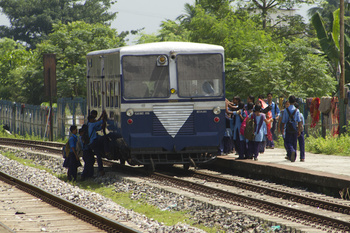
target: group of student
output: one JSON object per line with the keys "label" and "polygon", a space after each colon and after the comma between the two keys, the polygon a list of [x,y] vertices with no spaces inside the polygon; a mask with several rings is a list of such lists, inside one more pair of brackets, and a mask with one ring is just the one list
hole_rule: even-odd
{"label": "group of student", "polygon": [[[287,152],[286,159],[294,162],[296,158],[297,142],[299,139],[300,155],[300,161],[305,161],[305,148],[303,127],[304,123],[304,118],[298,107],[295,96],[290,96],[284,103],[284,110],[281,111],[276,103],[272,101],[273,97],[272,93],[268,93],[266,102],[261,95],[256,102],[254,96],[248,96],[246,105],[242,102],[239,96],[235,96],[232,101],[226,100],[226,110],[225,114],[226,120],[226,128],[225,135],[221,144],[221,154],[224,155],[234,152],[239,155],[237,159],[253,159],[257,161],[259,154],[264,153],[265,149],[274,149],[275,145],[273,141],[277,139],[277,130],[282,134],[284,141],[284,145]],[[254,132],[254,136],[251,140],[247,140],[242,132],[241,126],[246,124],[247,120],[246,118],[250,118],[254,120],[255,124]],[[286,128],[291,125],[294,129],[293,132]]]}
{"label": "group of student", "polygon": [[81,166],[80,157],[82,157],[84,162],[84,167],[83,171],[81,175],[81,180],[85,180],[94,176],[95,154],[97,159],[99,176],[103,176],[105,174],[102,161],[102,158],[105,152],[104,141],[105,140],[104,136],[100,136],[97,132],[104,129],[106,125],[106,112],[103,111],[98,120],[97,118],[97,111],[93,110],[88,117],[88,123],[83,125],[79,130],[79,135],[77,135],[78,131],[77,126],[73,124],[70,128],[71,135],[69,139],[69,144],[70,150],[69,154],[65,159],[63,166],[67,168],[67,179],[70,181],[77,181],[77,168]]}

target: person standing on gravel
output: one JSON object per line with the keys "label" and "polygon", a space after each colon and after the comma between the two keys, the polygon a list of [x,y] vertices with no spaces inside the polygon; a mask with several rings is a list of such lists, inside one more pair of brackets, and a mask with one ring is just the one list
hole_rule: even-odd
{"label": "person standing on gravel", "polygon": [[77,179],[77,169],[80,165],[81,167],[80,159],[77,153],[76,148],[77,143],[78,139],[76,133],[77,135],[77,126],[75,125],[73,125],[70,127],[70,131],[72,135],[69,139],[69,143],[70,151],[68,157],[66,158],[64,163],[66,168],[68,168],[67,173],[67,179],[70,181],[76,181]]}
{"label": "person standing on gravel", "polygon": [[294,95],[291,95],[288,100],[289,100],[290,106],[286,108],[283,114],[282,123],[282,128],[283,130],[285,126],[285,132],[281,132],[286,134],[285,135],[285,144],[287,152],[287,157],[291,162],[295,162],[296,156],[297,156],[296,152],[297,148],[297,140],[300,135],[301,135],[302,129],[302,124],[299,110],[293,105],[296,103],[296,99]]}

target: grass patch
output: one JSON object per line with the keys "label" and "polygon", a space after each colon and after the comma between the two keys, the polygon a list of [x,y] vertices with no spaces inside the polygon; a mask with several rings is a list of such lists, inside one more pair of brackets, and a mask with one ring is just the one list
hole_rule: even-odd
{"label": "grass patch", "polygon": [[77,184],[80,188],[98,193],[105,197],[110,198],[114,202],[122,206],[127,209],[132,210],[138,213],[143,214],[149,218],[151,218],[168,226],[174,225],[178,223],[185,223],[190,225],[201,229],[207,232],[212,233],[220,232],[219,228],[215,227],[211,228],[206,227],[202,225],[195,224],[195,221],[190,220],[191,216],[189,215],[187,211],[174,211],[170,210],[162,211],[158,207],[150,205],[146,203],[146,199],[136,200],[130,198],[132,192],[124,193],[120,193],[115,192],[115,188],[112,186],[106,187],[101,184],[96,183],[92,181],[87,180]]}
{"label": "grass patch", "polygon": [[[3,127],[3,125],[0,125],[0,137],[4,138],[21,139],[37,141],[43,141],[43,138],[39,136],[31,135],[27,133],[23,136],[18,134],[9,134]],[[68,139],[65,138],[65,139],[58,138],[54,141],[58,142],[63,143],[67,142]],[[48,139],[49,138],[46,138],[46,142]]]}
{"label": "grass patch", "polygon": [[307,151],[318,154],[335,155],[350,156],[350,137],[347,135],[342,135],[338,137],[327,136],[326,138],[310,136],[305,139],[305,147],[306,151]]}
{"label": "grass patch", "polygon": [[16,161],[26,166],[36,168],[42,170],[44,170],[49,173],[53,175],[55,175],[52,170],[46,167],[33,163],[33,160],[20,158],[16,156],[14,152],[10,152],[6,151],[7,152],[2,152],[2,156],[3,155],[8,158],[12,160]]}

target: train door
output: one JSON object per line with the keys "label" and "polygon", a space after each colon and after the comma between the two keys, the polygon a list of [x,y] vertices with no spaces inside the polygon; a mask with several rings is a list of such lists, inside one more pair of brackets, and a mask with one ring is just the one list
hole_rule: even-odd
{"label": "train door", "polygon": [[103,63],[101,57],[97,56],[92,56],[88,58],[88,70],[87,81],[87,105],[89,113],[92,110],[96,110],[100,113],[102,111],[104,102],[103,97],[103,83],[102,85],[103,79]]}

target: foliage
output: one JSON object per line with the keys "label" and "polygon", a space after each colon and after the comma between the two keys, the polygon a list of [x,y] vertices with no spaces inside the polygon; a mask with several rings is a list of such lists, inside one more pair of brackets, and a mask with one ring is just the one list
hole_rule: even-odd
{"label": "foliage", "polygon": [[349,156],[350,154],[350,137],[347,135],[341,135],[338,137],[327,136],[326,138],[309,136],[305,140],[305,147],[306,151],[307,151],[318,154],[339,155],[344,155]]}
{"label": "foliage", "polygon": [[324,57],[318,55],[314,49],[309,46],[305,40],[296,40],[295,42],[289,43],[285,43],[283,49],[285,58],[282,64],[285,68],[282,74],[283,78],[286,83],[286,91],[283,96],[287,96],[293,94],[299,97],[304,98],[311,96],[321,96],[330,95],[335,92],[336,80],[326,73],[328,73],[328,69],[326,61]]}
{"label": "foliage", "polygon": [[55,53],[57,64],[56,69],[58,96],[61,97],[86,97],[86,54],[91,51],[118,47],[123,46],[124,42],[123,38],[118,37],[116,30],[101,24],[88,24],[81,21],[77,21],[66,25],[61,23],[52,25],[54,32],[49,35],[48,39],[37,45],[36,53],[41,57],[45,53]]}
{"label": "foliage", "polygon": [[[312,16],[312,23],[316,30],[319,41],[321,48],[327,57],[329,62],[332,69],[333,77],[337,78],[336,77],[340,57],[339,42],[339,10],[336,10],[333,14],[335,15],[334,20],[332,23],[333,25],[330,32],[326,30],[322,16],[318,13]],[[350,82],[350,37],[345,34],[344,39],[345,73],[345,82],[348,83]]]}
{"label": "foliage", "polygon": [[0,94],[1,98],[12,101],[39,104],[42,100],[42,96],[38,96],[38,93],[43,93],[43,84],[38,79],[38,77],[42,77],[42,72],[36,64],[37,62],[37,58],[35,54],[32,50],[28,50],[22,45],[9,38],[2,38],[0,42]]}
{"label": "foliage", "polygon": [[270,19],[268,15],[274,13],[278,10],[288,10],[293,9],[294,6],[299,4],[302,3],[306,3],[310,4],[316,2],[313,0],[262,0],[242,1],[243,0],[239,1],[239,5],[243,8],[247,9],[251,11],[254,10],[258,10],[259,13],[261,17],[262,23],[262,28],[264,28],[265,29],[268,25]]}
{"label": "foliage", "polygon": [[161,29],[159,30],[157,35],[153,34],[147,35],[149,34],[141,33],[140,35],[137,39],[137,44],[149,43],[151,42],[172,41],[189,41],[189,32],[183,25],[179,23],[179,20],[171,21],[173,20],[165,20],[167,21],[162,21],[161,25]]}
{"label": "foliage", "polygon": [[36,168],[42,170],[44,170],[49,173],[54,175],[53,171],[49,168],[39,165],[35,164],[33,161],[33,160],[28,159],[24,159],[16,156],[16,153],[15,153],[11,151],[2,151],[1,154],[6,157],[12,160],[14,160],[21,164],[25,165],[26,166]]}
{"label": "foliage", "polygon": [[161,30],[165,30],[166,34],[159,34],[146,37],[148,42],[175,39],[163,35],[170,35],[174,32],[179,35],[189,32],[188,41],[220,45],[225,48],[226,68],[226,95],[231,96],[235,95],[246,96],[252,94],[256,96],[263,93],[272,92],[279,96],[286,96],[293,94],[299,97],[331,95],[335,92],[336,83],[329,74],[329,69],[326,58],[319,56],[319,51],[313,48],[315,40],[307,38],[299,38],[306,32],[307,26],[297,17],[288,21],[288,26],[263,30],[259,25],[260,21],[256,20],[256,16],[249,15],[247,11],[239,10],[234,12],[229,4],[215,5],[210,10],[210,4],[206,4],[206,1],[196,1],[194,5],[185,5],[188,12],[178,17],[179,22],[167,21],[167,24],[163,24]]}
{"label": "foliage", "polygon": [[53,31],[53,25],[56,24],[61,23],[65,24],[79,20],[88,23],[97,23],[106,24],[116,17],[116,13],[107,12],[113,3],[115,2],[110,0],[87,0],[83,1],[75,0],[70,1],[64,0],[29,0],[25,1],[21,0],[1,0],[0,5],[2,12],[10,19],[10,27],[4,26],[0,29],[0,33],[1,37],[7,37],[12,38],[16,41],[22,41],[33,47]]}

